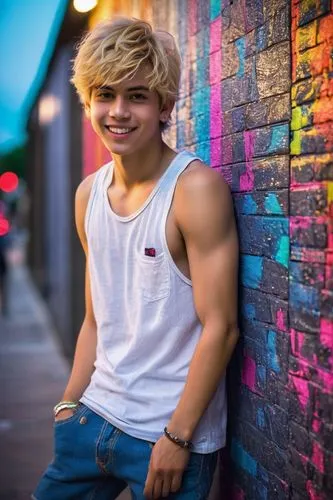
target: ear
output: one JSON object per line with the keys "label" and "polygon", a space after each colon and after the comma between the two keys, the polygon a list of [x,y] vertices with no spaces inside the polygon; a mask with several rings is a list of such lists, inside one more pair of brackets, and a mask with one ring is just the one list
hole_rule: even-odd
{"label": "ear", "polygon": [[171,100],[167,100],[162,107],[160,111],[160,120],[162,123],[166,123],[169,119],[175,104],[175,101]]}
{"label": "ear", "polygon": [[86,102],[84,104],[84,111],[87,118],[90,119],[91,115],[90,109],[91,111],[90,104]]}

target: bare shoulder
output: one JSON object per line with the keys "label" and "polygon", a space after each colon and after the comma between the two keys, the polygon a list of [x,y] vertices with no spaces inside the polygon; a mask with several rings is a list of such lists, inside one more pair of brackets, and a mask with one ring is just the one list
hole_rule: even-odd
{"label": "bare shoulder", "polygon": [[203,254],[210,255],[212,249],[225,247],[226,242],[230,243],[229,247],[236,255],[236,247],[237,241],[234,211],[231,193],[228,185],[221,174],[199,161],[193,161],[180,177],[177,186],[174,199],[174,211],[176,223],[185,240],[189,254],[194,247]]}
{"label": "bare shoulder", "polygon": [[89,175],[83,179],[77,188],[75,197],[77,202],[81,204],[86,205],[88,201],[93,183],[97,172],[93,172],[95,173]]}
{"label": "bare shoulder", "polygon": [[82,180],[78,187],[76,191],[75,200],[75,220],[77,231],[83,247],[86,252],[87,248],[86,236],[84,226],[85,215],[88,202],[91,190],[96,175],[96,171]]}
{"label": "bare shoulder", "polygon": [[227,183],[219,172],[215,170],[198,160],[194,160],[187,168],[184,172],[180,175],[175,194],[175,207],[182,211],[187,207],[193,209],[198,210],[202,209],[206,212],[212,210],[218,210],[227,215],[232,211],[232,199],[230,189]]}

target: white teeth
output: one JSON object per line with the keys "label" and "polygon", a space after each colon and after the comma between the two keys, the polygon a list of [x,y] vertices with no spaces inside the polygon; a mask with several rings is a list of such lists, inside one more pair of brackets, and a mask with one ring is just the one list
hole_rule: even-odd
{"label": "white teeth", "polygon": [[133,129],[129,128],[121,128],[107,127],[109,131],[111,131],[113,133],[120,134],[124,134],[128,133]]}

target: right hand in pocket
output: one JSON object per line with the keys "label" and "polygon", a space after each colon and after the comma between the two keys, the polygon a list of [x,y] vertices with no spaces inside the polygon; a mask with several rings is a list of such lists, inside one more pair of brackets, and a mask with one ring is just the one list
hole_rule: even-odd
{"label": "right hand in pocket", "polygon": [[75,412],[75,410],[71,409],[62,409],[55,418],[55,421],[66,420],[66,419],[72,417]]}

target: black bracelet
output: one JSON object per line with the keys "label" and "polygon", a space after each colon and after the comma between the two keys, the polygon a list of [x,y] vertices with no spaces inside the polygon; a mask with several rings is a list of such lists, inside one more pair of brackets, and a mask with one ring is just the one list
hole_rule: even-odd
{"label": "black bracelet", "polygon": [[181,439],[177,436],[173,434],[168,431],[167,427],[165,427],[164,430],[164,435],[171,441],[181,447],[185,449],[191,449],[192,447],[192,443],[189,441],[183,440]]}

